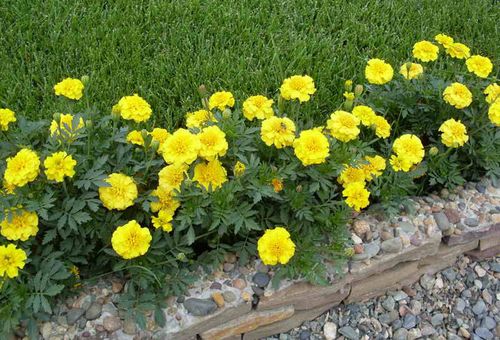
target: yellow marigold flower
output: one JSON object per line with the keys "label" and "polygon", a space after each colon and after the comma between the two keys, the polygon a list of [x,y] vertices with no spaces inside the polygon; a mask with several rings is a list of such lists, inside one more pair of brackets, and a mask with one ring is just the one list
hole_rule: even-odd
{"label": "yellow marigold flower", "polygon": [[461,59],[466,59],[470,57],[470,49],[466,45],[459,43],[453,43],[448,46],[447,46],[445,50],[447,54],[454,58]]}
{"label": "yellow marigold flower", "polygon": [[364,183],[366,179],[366,175],[364,170],[360,168],[358,168],[351,166],[346,166],[341,172],[338,178],[337,179],[338,183],[344,186],[345,187],[349,184],[356,182],[360,182]]}
{"label": "yellow marigold flower", "polygon": [[74,168],[77,163],[72,156],[63,151],[57,152],[46,158],[44,162],[45,172],[47,179],[56,181],[57,182],[62,182],[64,179],[64,177],[68,177],[72,178],[74,176],[75,172]]}
{"label": "yellow marigold flower", "polygon": [[7,167],[4,174],[4,180],[10,185],[18,187],[22,187],[28,183],[34,181],[37,177],[39,173],[40,169],[40,160],[36,152],[26,148],[22,148],[14,157],[7,158]]}
{"label": "yellow marigold flower", "polygon": [[382,138],[388,138],[390,135],[391,130],[391,126],[384,117],[376,115],[373,120],[373,125],[375,128],[375,133],[377,137]]}
{"label": "yellow marigold flower", "polygon": [[178,164],[173,164],[166,166],[158,173],[159,181],[159,186],[163,188],[167,191],[180,190],[181,185],[184,179],[186,173],[188,169],[188,165],[181,163],[176,163]]}
{"label": "yellow marigold flower", "polygon": [[190,112],[186,114],[186,126],[189,128],[201,128],[208,122],[215,122],[217,121],[211,112],[203,109],[202,110],[198,110],[193,112]]}
{"label": "yellow marigold flower", "polygon": [[332,136],[337,139],[343,142],[348,142],[352,140],[356,139],[360,132],[360,130],[358,127],[361,122],[359,118],[352,114],[345,111],[339,110],[332,113],[329,120],[327,122],[327,128]]}
{"label": "yellow marigold flower", "polygon": [[5,213],[4,219],[0,222],[0,226],[1,230],[0,232],[2,236],[11,241],[18,241],[16,240],[24,241],[28,240],[31,236],[35,236],[38,232],[38,216],[36,212],[32,212],[22,209],[12,209],[11,214],[11,220],[9,221],[9,214]]}
{"label": "yellow marigold flower", "polygon": [[265,144],[269,146],[273,145],[277,148],[281,148],[292,145],[295,138],[295,130],[296,130],[294,122],[288,118],[284,117],[282,118],[273,116],[269,118],[262,121],[261,132],[261,138]]}
{"label": "yellow marigold flower", "polygon": [[313,78],[307,75],[302,76],[300,75],[294,75],[284,80],[280,88],[280,93],[282,98],[286,100],[290,100],[297,99],[301,102],[306,102],[310,100],[310,96],[314,94],[316,90]]}
{"label": "yellow marigold flower", "polygon": [[158,141],[159,144],[161,148],[161,146],[166,140],[170,135],[168,131],[169,130],[167,130],[163,128],[155,128],[149,133],[152,137],[153,142],[154,141]]}
{"label": "yellow marigold flower", "polygon": [[274,112],[272,106],[274,102],[273,100],[261,95],[255,95],[257,96],[252,96],[247,99],[243,104],[243,113],[246,118],[251,121],[255,118],[260,119],[260,120],[269,118],[274,115]]}
{"label": "yellow marigold flower", "polygon": [[345,188],[342,193],[345,198],[346,196],[346,204],[350,207],[359,212],[362,209],[369,205],[369,199],[370,193],[365,187],[363,182],[355,182],[348,184]]}
{"label": "yellow marigold flower", "polygon": [[284,187],[283,182],[281,179],[277,178],[273,178],[271,182],[272,186],[273,186],[273,190],[277,193],[281,192],[282,191]]}
{"label": "yellow marigold flower", "polygon": [[104,181],[108,183],[111,186],[101,187],[99,189],[99,197],[105,207],[110,210],[114,209],[119,210],[124,210],[134,204],[134,200],[138,197],[138,192],[137,187],[133,179],[130,177],[120,173],[111,173]]}
{"label": "yellow marigold flower", "polygon": [[415,79],[419,77],[423,74],[423,66],[417,63],[406,63],[401,66],[400,70],[400,74],[406,79],[410,80]]}
{"label": "yellow marigold flower", "polygon": [[464,85],[460,83],[456,82],[450,85],[445,89],[443,93],[443,97],[444,101],[458,109],[462,109],[468,107],[472,102],[472,94],[468,88]]}
{"label": "yellow marigold flower", "polygon": [[484,91],[483,93],[486,95],[486,99],[487,103],[491,104],[495,102],[499,97],[500,99],[500,87],[498,84],[494,83],[488,85]]}
{"label": "yellow marigold flower", "polygon": [[70,114],[60,114],[60,118],[58,123],[56,120],[52,120],[50,127],[50,131],[52,136],[61,136],[70,139],[74,138],[79,129],[84,128],[84,120],[80,117],[76,126],[73,125],[74,116]]}
{"label": "yellow marigold flower", "polygon": [[78,79],[70,78],[66,78],[54,86],[54,90],[56,95],[60,96],[61,95],[66,97],[70,99],[79,100],[83,95],[84,84]]}
{"label": "yellow marigold flower", "polygon": [[440,125],[439,131],[442,132],[441,139],[443,144],[451,148],[456,148],[463,145],[467,142],[469,138],[467,134],[467,130],[464,124],[462,124],[460,120],[456,121],[455,119],[449,119]]}
{"label": "yellow marigold flower", "polygon": [[414,164],[414,163],[410,161],[410,159],[403,157],[392,155],[390,159],[390,163],[392,167],[395,171],[401,171],[408,172]]}
{"label": "yellow marigold flower", "polygon": [[368,162],[361,167],[364,172],[366,180],[370,181],[377,177],[381,176],[383,172],[386,168],[386,160],[382,157],[378,155],[374,155],[376,156],[367,156],[363,159]]}
{"label": "yellow marigold flower", "polygon": [[454,43],[454,39],[451,37],[444,34],[437,34],[434,38],[436,41],[444,47],[447,48]]}
{"label": "yellow marigold flower", "polygon": [[346,91],[350,91],[352,90],[353,80],[346,80],[344,83],[344,87]]}
{"label": "yellow marigold flower", "polygon": [[144,144],[144,140],[142,134],[142,132],[137,130],[131,130],[127,135],[126,139],[129,143],[141,146],[145,145]]}
{"label": "yellow marigold flower", "polygon": [[397,138],[394,142],[392,149],[395,154],[400,158],[409,160],[411,163],[416,164],[420,163],[424,157],[425,153],[421,140],[417,136],[410,134],[404,134]]}
{"label": "yellow marigold flower", "polygon": [[233,172],[233,173],[235,177],[239,177],[243,175],[246,169],[246,168],[245,164],[239,161],[237,161],[234,167]]}
{"label": "yellow marigold flower", "polygon": [[320,164],[324,163],[326,159],[329,155],[329,144],[328,139],[324,136],[322,132],[317,129],[309,129],[301,132],[300,135],[293,143],[294,152],[297,157],[302,163],[305,166],[316,164]]}
{"label": "yellow marigold flower", "polygon": [[171,135],[163,144],[160,151],[165,161],[169,164],[174,164],[181,163],[190,164],[196,160],[199,151],[201,147],[201,144],[198,136],[193,134],[187,130],[180,128]]}
{"label": "yellow marigold flower", "polygon": [[221,111],[225,110],[227,108],[231,108],[235,105],[235,100],[232,93],[230,92],[225,91],[221,91],[215,93],[210,96],[209,101],[209,109],[211,110],[215,108],[219,109]]}
{"label": "yellow marigold flower", "polygon": [[352,114],[358,118],[361,122],[362,125],[367,126],[371,126],[373,123],[376,114],[373,109],[367,106],[363,105],[357,105],[359,106],[355,106],[352,110]]}
{"label": "yellow marigold flower", "polygon": [[152,218],[152,222],[153,226],[157,229],[160,228],[164,231],[167,232],[171,232],[173,228],[172,229],[172,224],[171,222],[173,218],[173,216],[166,211],[162,210],[160,210],[157,217],[153,216]]}
{"label": "yellow marigold flower", "polygon": [[369,83],[373,84],[380,85],[384,84],[392,80],[394,72],[392,66],[381,59],[375,59],[377,58],[369,60],[365,69],[365,76]]}
{"label": "yellow marigold flower", "polygon": [[151,202],[150,208],[153,213],[160,211],[164,211],[173,216],[180,205],[180,202],[176,198],[173,192],[162,186],[158,186],[153,192],[152,190],[151,196],[159,198],[157,202]]}
{"label": "yellow marigold flower", "polygon": [[119,101],[113,108],[113,112],[119,114],[123,119],[128,120],[133,120],[137,123],[143,122],[148,120],[152,113],[151,107],[148,102],[141,97],[137,93],[132,96],[126,96],[122,97]]}
{"label": "yellow marigold flower", "polygon": [[0,109],[0,130],[5,131],[9,130],[8,129],[8,125],[16,121],[15,112],[9,109],[4,108],[6,109]]}
{"label": "yellow marigold flower", "polygon": [[413,49],[413,57],[423,62],[435,61],[438,58],[439,50],[438,46],[435,45],[428,41],[424,40],[414,44]]}
{"label": "yellow marigold flower", "polygon": [[16,248],[15,244],[9,244],[6,246],[0,246],[0,277],[6,277],[13,278],[17,277],[19,273],[19,269],[23,269],[27,260],[27,256],[24,250]]}
{"label": "yellow marigold flower", "polygon": [[344,98],[349,101],[354,101],[355,97],[355,96],[354,92],[347,92],[347,91],[343,93]]}
{"label": "yellow marigold flower", "polygon": [[287,264],[294,255],[295,251],[295,243],[291,240],[289,232],[284,227],[276,227],[273,229],[267,229],[262,237],[259,238],[257,246],[259,256],[265,265]]}
{"label": "yellow marigold flower", "polygon": [[134,219],[123,225],[118,227],[113,233],[111,241],[113,248],[118,255],[125,259],[131,259],[143,255],[148,251],[152,238],[149,229],[141,227]]}
{"label": "yellow marigold flower", "polygon": [[201,133],[198,135],[201,146],[199,151],[199,155],[207,160],[211,160],[220,156],[221,157],[225,155],[228,149],[228,144],[225,137],[225,133],[217,126],[213,125],[202,129]]}
{"label": "yellow marigold flower", "polygon": [[499,126],[500,126],[500,99],[498,100],[497,100],[492,104],[490,106],[488,112],[488,116],[490,120],[494,125]]}
{"label": "yellow marigold flower", "polygon": [[210,161],[197,164],[194,169],[194,173],[193,180],[198,182],[200,186],[204,187],[207,191],[211,187],[212,190],[215,190],[220,187],[227,181],[227,172],[218,159],[215,159]]}
{"label": "yellow marigold flower", "polygon": [[472,56],[466,60],[466,64],[468,71],[473,73],[477,75],[478,77],[483,78],[487,78],[490,73],[492,72],[493,66],[492,62],[489,58],[478,55],[474,55]]}

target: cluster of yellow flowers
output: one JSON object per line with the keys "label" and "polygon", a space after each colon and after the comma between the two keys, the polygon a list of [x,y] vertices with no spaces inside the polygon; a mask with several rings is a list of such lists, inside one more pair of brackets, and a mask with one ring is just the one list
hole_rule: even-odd
{"label": "cluster of yellow flowers", "polygon": [[490,104],[488,112],[488,116],[491,122],[496,126],[500,126],[500,87],[497,83],[493,83],[488,86],[484,91],[486,98],[487,103]]}
{"label": "cluster of yellow flowers", "polygon": [[346,166],[342,171],[337,180],[344,188],[342,193],[345,198],[346,196],[346,204],[357,211],[359,211],[369,205],[369,199],[370,193],[366,188],[366,183],[371,181],[382,174],[386,167],[386,160],[382,157],[378,155],[373,156],[366,156],[363,163],[359,166]]}
{"label": "cluster of yellow flowers", "polygon": [[390,157],[390,162],[392,166],[395,171],[402,171],[406,172],[410,171],[412,167],[419,164],[423,160],[425,153],[424,148],[420,139],[420,138],[412,134],[404,134],[396,139],[393,144],[392,150],[395,154]]}

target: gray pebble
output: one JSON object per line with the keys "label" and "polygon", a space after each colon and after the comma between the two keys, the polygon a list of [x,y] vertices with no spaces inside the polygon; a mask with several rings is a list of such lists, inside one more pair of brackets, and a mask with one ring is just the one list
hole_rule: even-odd
{"label": "gray pebble", "polygon": [[394,310],[395,305],[395,301],[393,297],[392,296],[388,296],[382,303],[382,305],[384,308],[385,309],[390,312],[390,311]]}
{"label": "gray pebble", "polygon": [[194,316],[205,316],[210,314],[214,312],[217,308],[217,304],[213,300],[209,299],[188,298],[190,299],[185,300],[183,304],[186,309]]}
{"label": "gray pebble", "polygon": [[433,326],[437,326],[442,324],[444,317],[444,315],[440,313],[436,313],[438,314],[433,315],[431,319],[431,323]]}
{"label": "gray pebble", "polygon": [[101,315],[102,309],[102,305],[96,302],[93,302],[88,309],[85,314],[85,318],[88,320],[93,320],[97,319]]}
{"label": "gray pebble", "polygon": [[446,215],[442,212],[438,212],[433,214],[435,220],[438,227],[441,231],[444,231],[450,229],[451,225]]}
{"label": "gray pebble", "polygon": [[486,310],[486,305],[482,299],[479,299],[476,303],[472,308],[472,312],[473,311],[475,315],[479,315],[483,314]]}
{"label": "gray pebble", "polygon": [[68,326],[69,325],[74,325],[79,318],[85,313],[85,310],[82,308],[76,308],[69,310],[66,316]]}
{"label": "gray pebble", "polygon": [[488,328],[486,329],[492,330],[496,327],[496,323],[494,319],[490,317],[486,316],[482,321],[481,323],[481,327]]}
{"label": "gray pebble", "polygon": [[410,329],[415,327],[417,323],[417,320],[415,316],[411,314],[408,314],[404,317],[403,326],[406,329]]}
{"label": "gray pebble", "polygon": [[398,340],[406,340],[408,335],[408,331],[404,328],[399,328],[394,334],[393,339]]}
{"label": "gray pebble", "polygon": [[346,326],[339,329],[339,333],[343,335],[348,339],[355,340],[359,339],[359,337],[355,330],[351,327],[350,326]]}
{"label": "gray pebble", "polygon": [[381,243],[381,248],[384,252],[391,253],[398,253],[402,248],[402,243],[401,238],[397,237],[395,238],[386,240]]}
{"label": "gray pebble", "polygon": [[477,227],[479,224],[479,220],[476,218],[469,217],[464,220],[465,224],[471,227]]}
{"label": "gray pebble", "polygon": [[266,273],[261,272],[257,272],[253,277],[252,280],[257,286],[261,288],[265,288],[268,284],[270,280],[270,276]]}
{"label": "gray pebble", "polygon": [[493,334],[487,329],[483,327],[479,327],[474,330],[474,333],[482,339],[489,340],[494,338]]}

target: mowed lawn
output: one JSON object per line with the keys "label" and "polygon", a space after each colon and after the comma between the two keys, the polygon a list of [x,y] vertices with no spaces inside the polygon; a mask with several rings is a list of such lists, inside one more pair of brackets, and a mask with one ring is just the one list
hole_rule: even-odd
{"label": "mowed lawn", "polygon": [[[370,57],[384,58],[399,69],[400,62],[410,57],[413,43],[422,39],[431,39],[437,33],[443,32],[470,46],[473,52],[490,57],[495,65],[494,74],[498,75],[500,52],[500,2],[489,0],[402,0],[358,1],[252,0],[230,1],[206,0],[101,1],[47,0],[2,1],[0,5],[0,106],[7,107],[32,118],[51,118],[53,113],[65,110],[66,106],[53,94],[52,85],[67,76],[78,77],[89,75],[91,80],[85,97],[103,114],[108,114],[112,106],[121,96],[138,93],[152,104],[157,124],[173,127],[180,125],[186,112],[199,108],[200,104],[197,87],[205,83],[210,91],[229,90],[235,94],[239,106],[247,96],[254,94],[274,95],[285,77],[295,74],[309,74],[315,79],[318,91],[313,100],[304,106],[304,114],[320,120],[337,107],[341,99],[343,81],[349,77],[362,82],[365,62]],[[88,104],[83,102],[72,108],[76,110]]]}

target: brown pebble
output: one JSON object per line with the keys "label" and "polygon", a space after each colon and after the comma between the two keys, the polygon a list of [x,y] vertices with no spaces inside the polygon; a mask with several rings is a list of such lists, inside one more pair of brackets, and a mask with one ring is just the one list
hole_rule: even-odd
{"label": "brown pebble", "polygon": [[380,236],[383,241],[388,240],[394,238],[393,234],[390,232],[386,231],[382,231]]}
{"label": "brown pebble", "polygon": [[403,286],[402,289],[409,297],[413,297],[416,296],[416,291],[410,287],[408,286]]}
{"label": "brown pebble", "polygon": [[362,254],[364,252],[364,248],[362,244],[358,244],[354,245],[354,250],[355,254]]}
{"label": "brown pebble", "polygon": [[214,301],[218,306],[220,308],[224,307],[225,303],[225,302],[224,298],[220,292],[215,292],[213,293],[212,294],[212,298]]}
{"label": "brown pebble", "polygon": [[235,263],[237,259],[236,255],[233,253],[232,253],[229,252],[224,255],[225,262],[230,263]]}
{"label": "brown pebble", "polygon": [[232,281],[232,286],[236,288],[241,290],[244,289],[247,285],[246,281],[242,279],[239,278]]}
{"label": "brown pebble", "polygon": [[115,331],[121,328],[122,327],[122,323],[119,317],[115,316],[108,316],[104,318],[103,323],[104,329],[110,333]]}
{"label": "brown pebble", "polygon": [[116,294],[117,293],[121,292],[123,288],[123,283],[118,281],[113,281],[112,284],[112,292]]}

